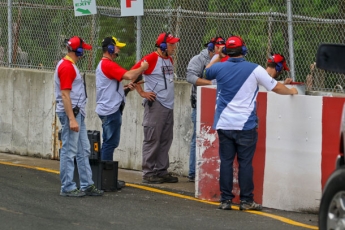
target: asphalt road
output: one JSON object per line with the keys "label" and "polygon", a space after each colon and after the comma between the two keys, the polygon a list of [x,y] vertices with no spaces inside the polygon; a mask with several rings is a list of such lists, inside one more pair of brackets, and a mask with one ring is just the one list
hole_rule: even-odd
{"label": "asphalt road", "polygon": [[[228,229],[235,230],[243,229],[248,230],[280,230],[307,229],[268,217],[235,210],[228,211],[216,210],[217,206],[213,205],[144,190],[128,186],[117,192],[108,192],[102,197],[87,197],[77,198],[63,197],[59,196],[60,182],[59,175],[27,168],[17,167],[0,164],[0,229],[9,230],[56,230],[102,229],[160,230],[201,229],[224,230]],[[310,215],[296,214],[299,219],[310,218]],[[315,215],[309,224],[315,226]]]}

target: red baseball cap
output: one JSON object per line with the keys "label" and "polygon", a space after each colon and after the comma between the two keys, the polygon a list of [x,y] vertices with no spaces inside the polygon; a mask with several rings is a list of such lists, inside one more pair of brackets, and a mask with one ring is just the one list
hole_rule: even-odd
{"label": "red baseball cap", "polygon": [[222,37],[218,37],[215,42],[215,46],[219,46],[217,47],[221,46],[224,46],[225,45],[225,41]]}
{"label": "red baseball cap", "polygon": [[236,36],[232,36],[228,38],[225,44],[226,48],[228,49],[232,49],[244,46],[245,45],[243,41],[240,37]]}
{"label": "red baseball cap", "polygon": [[166,43],[174,44],[180,41],[180,38],[174,37],[172,34],[168,33],[162,33],[157,37],[156,44],[158,46],[163,42],[166,35],[167,35],[166,39]]}
{"label": "red baseball cap", "polygon": [[273,63],[271,62],[278,63],[282,63],[283,67],[284,70],[289,71],[290,71],[289,67],[288,67],[284,56],[280,54],[274,54],[266,61]]}
{"label": "red baseball cap", "polygon": [[74,36],[70,38],[67,42],[68,46],[73,50],[75,50],[79,48],[81,46],[83,49],[90,50],[92,49],[92,46],[89,44],[85,43],[83,39],[77,36]]}
{"label": "red baseball cap", "polygon": [[222,37],[218,36],[219,37],[214,37],[210,39],[207,43],[204,44],[204,47],[209,47],[207,46],[211,43],[215,45],[216,46],[223,46],[225,45],[225,41]]}

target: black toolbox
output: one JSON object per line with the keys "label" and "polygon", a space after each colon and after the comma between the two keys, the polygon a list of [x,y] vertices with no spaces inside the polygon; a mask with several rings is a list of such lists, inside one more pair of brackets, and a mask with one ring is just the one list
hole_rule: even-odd
{"label": "black toolbox", "polygon": [[[88,130],[87,132],[90,143],[90,153],[89,160],[92,173],[92,179],[94,183],[97,188],[106,191],[116,191],[122,189],[118,185],[117,180],[118,182],[118,161],[101,161],[100,148],[101,150],[100,137],[100,131],[94,130]],[[74,159],[75,168],[73,181],[76,182],[77,187],[80,188],[80,183],[79,176],[76,159]],[[60,149],[62,146],[61,137],[61,129],[58,133],[58,137],[60,142]],[[60,150],[59,148],[59,157],[60,155]]]}
{"label": "black toolbox", "polygon": [[101,143],[100,135],[100,131],[92,130],[88,130],[87,133],[91,148],[91,152],[89,158],[92,159],[98,160],[101,158],[100,153],[100,146],[101,148],[100,141]]}
{"label": "black toolbox", "polygon": [[118,188],[118,183],[117,185],[118,177],[118,162],[116,161],[102,161],[100,162],[101,178],[101,189],[105,191],[116,191],[122,188]]}
{"label": "black toolbox", "polygon": [[[99,160],[101,159],[100,152],[101,146],[100,131],[94,130],[87,130],[87,134],[90,144],[90,154],[89,159],[95,160]],[[60,129],[58,133],[59,147],[59,160],[60,158],[60,154],[62,146],[62,141],[61,136],[62,130]]]}

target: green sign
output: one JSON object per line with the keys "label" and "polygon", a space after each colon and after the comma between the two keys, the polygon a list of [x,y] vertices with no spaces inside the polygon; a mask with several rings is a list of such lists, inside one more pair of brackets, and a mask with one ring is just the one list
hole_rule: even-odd
{"label": "green sign", "polygon": [[97,14],[96,0],[73,0],[75,16],[82,16],[86,15]]}

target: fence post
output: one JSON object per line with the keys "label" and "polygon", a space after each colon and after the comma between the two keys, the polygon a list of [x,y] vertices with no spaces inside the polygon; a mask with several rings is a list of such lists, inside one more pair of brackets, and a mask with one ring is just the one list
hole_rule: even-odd
{"label": "fence post", "polygon": [[8,0],[8,67],[11,67],[12,61],[12,0]]}
{"label": "fence post", "polygon": [[292,9],[291,4],[292,6],[292,0],[287,0],[287,6],[288,24],[288,31],[289,49],[290,69],[290,72],[292,80],[295,81],[295,77],[294,62],[294,57],[293,40],[293,33],[292,16]]}
{"label": "fence post", "polygon": [[272,20],[273,22],[272,13],[272,9],[271,7],[270,12],[268,19],[268,42],[267,53],[267,57],[269,56],[272,51]]}
{"label": "fence post", "polygon": [[136,25],[137,29],[136,27],[137,32],[136,37],[137,42],[135,43],[137,43],[136,48],[136,62],[138,62],[141,58],[141,34],[142,36],[141,31],[142,31],[141,24],[141,16],[138,16],[136,17],[137,19]]}

